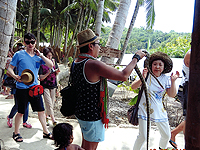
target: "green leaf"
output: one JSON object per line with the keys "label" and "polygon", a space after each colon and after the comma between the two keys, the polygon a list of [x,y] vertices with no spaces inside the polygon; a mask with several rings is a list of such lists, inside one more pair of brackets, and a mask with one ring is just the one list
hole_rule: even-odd
{"label": "green leaf", "polygon": [[134,99],[133,97],[129,103],[130,106],[131,104],[131,106],[135,104],[136,104],[138,97],[138,95],[134,97]]}

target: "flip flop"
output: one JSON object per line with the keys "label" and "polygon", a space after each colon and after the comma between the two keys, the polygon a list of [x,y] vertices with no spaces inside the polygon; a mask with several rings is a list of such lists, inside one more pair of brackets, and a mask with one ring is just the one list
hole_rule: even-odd
{"label": "flip flop", "polygon": [[[175,146],[176,145],[177,145],[175,142],[170,139],[169,143],[176,149],[178,148]],[[174,143],[175,145],[173,145]]]}
{"label": "flip flop", "polygon": [[13,96],[12,95],[8,95],[5,99],[13,99]]}
{"label": "flip flop", "polygon": [[0,94],[5,95],[5,92],[1,92]]}
{"label": "flip flop", "polygon": [[53,140],[52,134],[50,133],[47,134],[43,132],[43,138],[45,138]]}
{"label": "flip flop", "polygon": [[13,139],[17,142],[23,142],[23,138],[21,137],[19,133],[17,134],[16,135],[13,131]]}

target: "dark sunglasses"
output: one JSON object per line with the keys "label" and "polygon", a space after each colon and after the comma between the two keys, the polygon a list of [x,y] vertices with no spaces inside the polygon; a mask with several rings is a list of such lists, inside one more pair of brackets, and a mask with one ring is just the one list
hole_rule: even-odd
{"label": "dark sunglasses", "polygon": [[35,44],[35,41],[25,41],[25,42],[28,46],[31,42],[32,45]]}
{"label": "dark sunglasses", "polygon": [[93,44],[98,44],[99,46],[103,45],[99,43],[95,43]]}

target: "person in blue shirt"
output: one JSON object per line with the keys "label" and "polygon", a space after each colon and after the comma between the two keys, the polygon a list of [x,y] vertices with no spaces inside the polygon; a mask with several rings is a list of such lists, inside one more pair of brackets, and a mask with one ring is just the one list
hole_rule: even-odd
{"label": "person in blue shirt", "polygon": [[[23,139],[20,134],[19,128],[21,121],[26,109],[28,103],[29,101],[33,110],[38,112],[38,117],[43,129],[43,138],[47,138],[51,139],[52,137],[51,133],[48,130],[46,124],[46,119],[44,109],[43,101],[41,96],[40,95],[39,99],[34,99],[33,97],[29,96],[29,88],[33,86],[38,85],[38,77],[37,79],[39,69],[41,64],[45,64],[50,68],[54,67],[52,61],[44,56],[43,55],[40,51],[35,48],[36,43],[36,39],[34,35],[30,33],[26,33],[24,36],[24,43],[27,49],[19,51],[15,53],[8,69],[9,74],[16,80],[17,80],[16,87],[16,97],[18,101],[18,112],[15,118],[15,130],[13,133],[13,139],[17,142],[23,142]],[[23,70],[24,70],[27,69],[31,70],[34,76],[34,81],[30,84],[28,85],[23,82],[22,83],[21,76]],[[18,74],[15,74],[13,70],[16,66],[18,69]]]}

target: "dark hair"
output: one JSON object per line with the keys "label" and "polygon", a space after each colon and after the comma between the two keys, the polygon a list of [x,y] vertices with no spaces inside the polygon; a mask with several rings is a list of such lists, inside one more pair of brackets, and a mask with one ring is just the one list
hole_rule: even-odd
{"label": "dark hair", "polygon": [[53,56],[54,54],[53,49],[49,47],[45,47],[43,50],[44,57],[45,56],[47,56],[49,52],[51,52]]}
{"label": "dark hair", "polygon": [[57,124],[53,129],[53,133],[52,131],[53,135],[54,143],[57,147],[62,148],[62,147],[66,147],[70,144],[70,140],[73,133],[72,134],[73,126],[67,123],[61,123]]}
{"label": "dark hair", "polygon": [[17,46],[22,46],[24,45],[20,42],[21,43],[17,43]]}
{"label": "dark hair", "polygon": [[[88,48],[89,44],[84,46],[80,48],[78,49],[80,49],[80,53],[87,53],[89,49]],[[95,45],[95,42],[91,43],[91,44]]]}
{"label": "dark hair", "polygon": [[26,33],[24,36],[24,42],[25,40],[26,39],[31,40],[32,39],[36,40],[36,37],[31,33]]}
{"label": "dark hair", "polygon": [[80,49],[80,53],[87,53],[89,51],[88,46],[89,45],[86,45],[80,48],[78,49]]}

